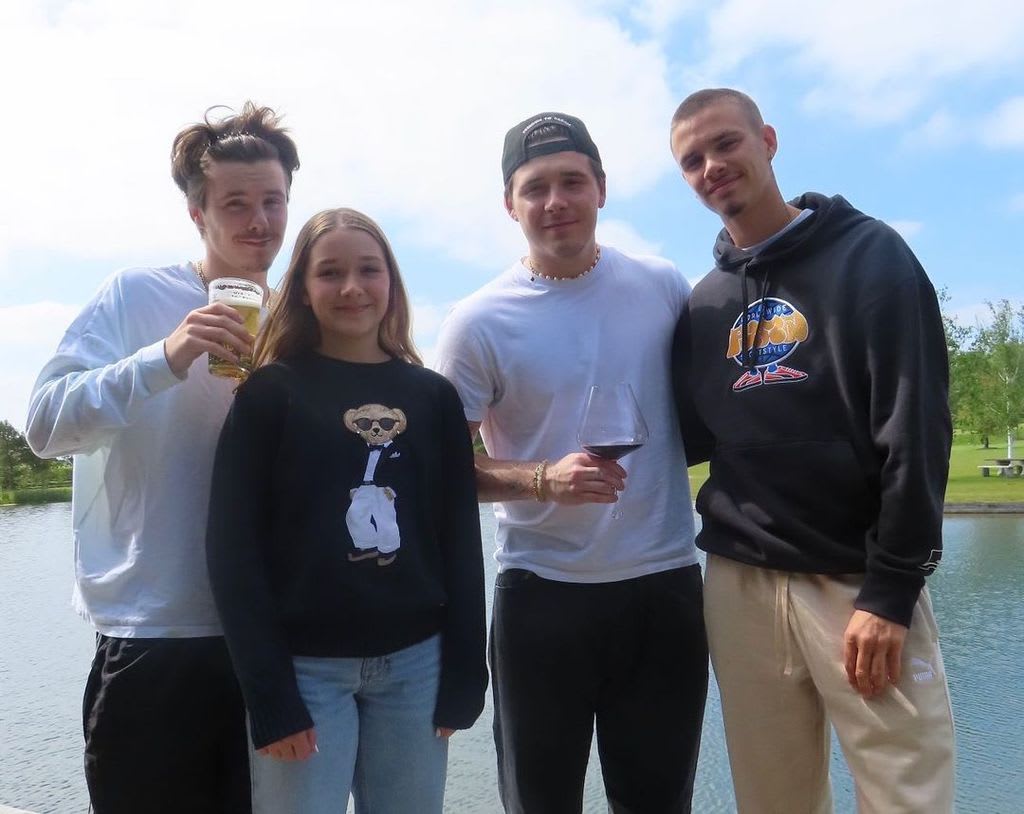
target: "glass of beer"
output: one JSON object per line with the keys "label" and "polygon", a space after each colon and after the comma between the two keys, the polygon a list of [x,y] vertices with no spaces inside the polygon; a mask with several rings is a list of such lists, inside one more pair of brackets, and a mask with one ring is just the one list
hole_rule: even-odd
{"label": "glass of beer", "polygon": [[[238,278],[223,277],[214,280],[209,283],[209,303],[223,303],[232,307],[243,317],[246,330],[254,338],[258,330],[264,293],[261,286],[249,280]],[[237,364],[214,354],[209,353],[209,372],[213,375],[244,380],[252,370],[252,354],[241,355]]]}

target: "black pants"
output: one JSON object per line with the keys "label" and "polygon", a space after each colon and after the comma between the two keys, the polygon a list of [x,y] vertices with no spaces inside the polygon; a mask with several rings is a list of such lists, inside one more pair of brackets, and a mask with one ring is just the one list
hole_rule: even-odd
{"label": "black pants", "polygon": [[251,811],[247,742],[244,706],[222,637],[178,639],[123,639],[100,636],[84,697],[85,772],[94,814],[246,814]]}
{"label": "black pants", "polygon": [[596,584],[576,584],[546,580],[518,568],[498,574],[494,598],[490,650],[495,717],[494,728],[501,798],[507,814],[573,814],[582,810],[583,787],[595,720],[599,754],[610,810],[616,814],[682,814],[690,810],[708,680],[707,642],[703,624],[701,569],[696,565],[620,582]]}

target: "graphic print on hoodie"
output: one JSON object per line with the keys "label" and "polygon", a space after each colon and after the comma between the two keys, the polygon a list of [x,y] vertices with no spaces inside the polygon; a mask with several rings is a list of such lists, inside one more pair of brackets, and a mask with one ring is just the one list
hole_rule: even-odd
{"label": "graphic print on hoodie", "polygon": [[[710,461],[709,477],[695,499],[703,524],[696,543],[706,551],[757,567],[804,573],[866,575],[855,606],[908,626],[926,574],[932,570],[941,550],[942,501],[947,479],[950,430],[947,359],[940,312],[933,285],[905,241],[889,226],[858,211],[841,198],[808,193],[790,204],[814,214],[757,252],[737,248],[723,228],[714,246],[715,267],[695,286],[676,337],[677,397],[681,416],[693,413],[692,434]],[[782,368],[796,371],[799,378],[775,378]],[[790,382],[800,386],[762,387]]]}
{"label": "graphic print on hoodie", "polygon": [[801,381],[807,378],[807,372],[780,364],[809,336],[808,323],[803,313],[790,303],[777,297],[767,296],[752,303],[736,318],[730,330],[726,356],[743,369],[742,375],[732,384],[732,391],[738,392],[762,385]]}

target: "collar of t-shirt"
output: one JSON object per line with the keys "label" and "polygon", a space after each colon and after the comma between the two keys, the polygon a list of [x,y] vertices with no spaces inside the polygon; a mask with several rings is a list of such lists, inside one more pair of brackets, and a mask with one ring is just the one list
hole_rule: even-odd
{"label": "collar of t-shirt", "polygon": [[774,242],[788,232],[813,215],[814,210],[804,208],[796,217],[780,230],[767,238],[749,247],[742,247],[742,250],[752,255],[757,255]]}

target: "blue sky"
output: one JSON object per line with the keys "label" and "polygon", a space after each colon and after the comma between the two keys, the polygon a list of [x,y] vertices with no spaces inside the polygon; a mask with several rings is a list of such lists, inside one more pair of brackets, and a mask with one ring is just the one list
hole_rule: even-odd
{"label": "blue sky", "polygon": [[302,167],[295,177],[288,236],[270,280],[279,278],[298,227],[313,213],[328,206],[355,205],[381,222],[394,244],[416,307],[416,339],[429,357],[444,311],[524,253],[522,235],[502,209],[499,158],[504,130],[541,109],[560,109],[585,119],[604,157],[610,195],[599,225],[599,240],[625,249],[665,255],[694,283],[708,269],[718,220],[699,205],[678,176],[667,147],[667,123],[678,101],[699,87],[729,85],[751,93],[780,137],[775,169],[784,193],[833,192],[900,229],[957,315],[972,322],[990,299],[1024,300],[1024,266],[1018,249],[1024,229],[1024,4],[1009,0],[937,5],[923,0],[864,0],[856,6],[776,0],[640,0],[551,0],[352,3],[345,0],[220,0],[6,0],[0,12],[0,69],[6,79],[0,147],[7,160],[0,211],[0,417],[21,427],[31,383],[70,320],[107,274],[121,266],[177,262],[201,256],[201,246],[168,170],[172,135],[211,105],[256,100],[282,111],[299,145]]}

